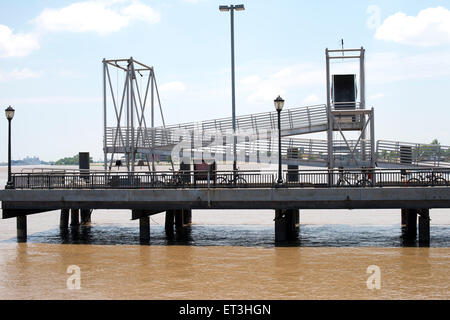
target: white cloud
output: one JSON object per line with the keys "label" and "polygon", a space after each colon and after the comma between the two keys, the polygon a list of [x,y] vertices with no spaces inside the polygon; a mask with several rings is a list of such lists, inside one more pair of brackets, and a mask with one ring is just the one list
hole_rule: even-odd
{"label": "white cloud", "polygon": [[197,4],[206,0],[184,0],[182,1],[194,4]]}
{"label": "white cloud", "polygon": [[134,21],[143,21],[150,24],[160,22],[160,17],[159,13],[149,6],[137,0],[92,0],[83,2],[75,2],[66,7],[55,9],[48,8],[43,10],[40,15],[33,20],[36,27],[36,31],[31,33],[15,33],[7,26],[0,24],[0,58],[13,57],[21,57],[29,55],[33,51],[39,49],[39,34],[51,31],[84,32],[95,32],[101,35],[107,34],[118,31],[127,26]]}
{"label": "white cloud", "polygon": [[0,72],[0,81],[15,80],[23,80],[32,78],[36,78],[40,77],[40,73],[38,72],[33,71],[28,68],[24,68],[22,69],[14,69],[13,71],[9,72],[3,72],[5,73]]}
{"label": "white cloud", "polygon": [[249,76],[240,80],[240,83],[245,86],[246,85],[254,85],[260,82],[261,80],[259,76],[255,75],[250,75],[252,76]]}
{"label": "white cloud", "polygon": [[420,54],[401,54],[393,52],[380,52],[368,56],[367,64],[366,83],[376,83],[381,84],[407,80],[436,78],[450,75],[450,52],[431,52]]}
{"label": "white cloud", "polygon": [[273,75],[274,78],[281,78],[291,76],[293,72],[292,68],[288,67],[286,67],[281,70]]}
{"label": "white cloud", "polygon": [[375,93],[377,94],[373,94],[369,95],[369,99],[374,100],[385,98],[383,97],[386,96],[382,93]]}
{"label": "white cloud", "polygon": [[0,25],[0,58],[13,57],[21,57],[25,56],[29,54],[33,51],[39,49],[39,44],[37,35],[32,33],[15,33],[8,27],[4,25]]}
{"label": "white cloud", "polygon": [[0,103],[21,104],[50,104],[55,105],[68,104],[91,103],[97,103],[103,101],[101,97],[92,97],[70,96],[43,96],[41,97],[37,97],[17,98],[11,97],[13,98],[0,98]]}
{"label": "white cloud", "polygon": [[281,68],[279,71],[268,74],[264,74],[264,78],[258,75],[252,75],[245,78],[240,81],[240,84],[243,85],[243,90],[248,93],[247,101],[254,104],[271,102],[276,96],[286,94],[288,89],[303,86],[315,86],[323,83],[325,76],[324,69],[314,64],[297,64]]}
{"label": "white cloud", "polygon": [[144,4],[139,1],[131,1],[127,0],[121,1],[96,1],[92,0],[84,2],[77,2],[63,8],[57,9],[46,9],[34,20],[38,28],[45,31],[91,32],[95,32],[101,35],[107,34],[118,31],[123,28],[129,25],[131,21],[137,20],[144,21],[148,23],[157,23],[160,19],[159,13],[149,6]]}
{"label": "white cloud", "polygon": [[171,81],[173,82],[169,82],[162,84],[159,88],[159,90],[162,92],[173,92],[171,93],[178,92],[184,92],[186,89],[186,87],[182,82],[178,81]]}
{"label": "white cloud", "polygon": [[285,95],[286,93],[286,89],[285,89],[280,86],[274,85],[268,82],[263,82],[248,96],[247,101],[250,103],[260,103],[271,102],[279,95]]}
{"label": "white cloud", "polygon": [[317,103],[321,100],[319,98],[316,94],[312,94],[308,96],[302,101],[307,104],[312,104]]}
{"label": "white cloud", "polygon": [[377,28],[375,39],[397,42],[397,43],[421,46],[432,46],[450,43],[450,11],[443,7],[439,6],[435,8],[428,8],[420,11],[417,16],[409,16],[402,12],[399,12],[385,19],[381,26]]}
{"label": "white cloud", "polygon": [[121,11],[122,14],[127,17],[131,20],[140,20],[151,24],[156,23],[160,21],[160,15],[153,9],[149,6],[144,4],[137,1],[134,1],[130,6],[124,7]]}

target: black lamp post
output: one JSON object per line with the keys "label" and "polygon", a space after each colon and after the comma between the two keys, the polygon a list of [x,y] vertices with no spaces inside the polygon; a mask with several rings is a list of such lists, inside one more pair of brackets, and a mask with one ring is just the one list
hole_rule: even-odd
{"label": "black lamp post", "polygon": [[12,189],[13,187],[11,172],[11,120],[13,119],[15,110],[10,106],[5,110],[6,117],[9,123],[8,134],[8,179],[7,184],[5,188],[8,189]]}
{"label": "black lamp post", "polygon": [[277,182],[278,184],[282,184],[283,183],[282,174],[282,166],[281,145],[281,124],[280,115],[284,105],[284,101],[279,95],[274,101],[275,108],[278,114],[278,132],[279,130],[278,149],[279,158],[278,165],[278,178]]}

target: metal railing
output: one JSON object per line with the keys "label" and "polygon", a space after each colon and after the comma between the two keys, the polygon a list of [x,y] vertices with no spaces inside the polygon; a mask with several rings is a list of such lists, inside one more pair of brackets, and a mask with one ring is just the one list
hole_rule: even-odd
{"label": "metal railing", "polygon": [[379,162],[397,164],[421,166],[450,166],[450,146],[446,146],[434,144],[424,144],[403,142],[393,141],[379,140],[376,145],[377,161]]}
{"label": "metal railing", "polygon": [[357,168],[359,169],[315,170],[289,170],[285,172],[284,179],[286,187],[330,187],[341,188],[348,187],[357,188],[380,187],[401,187],[450,186],[450,169],[385,169]]}
{"label": "metal railing", "polygon": [[[289,153],[289,162],[294,164],[297,163],[309,162],[320,163],[325,167],[328,162],[328,145],[326,140],[313,139],[283,138],[281,141],[281,151],[284,160]],[[347,140],[347,142],[340,140],[333,141],[333,151],[334,162],[342,166],[355,166],[355,160],[358,165],[363,162],[362,159],[366,159],[370,163],[371,140]],[[278,155],[278,141],[262,139],[251,141],[238,141],[236,148],[240,161],[261,163],[270,160],[274,160],[269,155]],[[205,147],[199,148],[196,152],[204,154],[218,155],[232,155],[231,145],[212,144]],[[276,160],[279,157],[275,156]]]}
{"label": "metal railing", "polygon": [[13,184],[15,189],[138,189],[191,188],[226,188],[230,187],[245,188],[254,187],[252,188],[268,187],[272,186],[275,180],[275,175],[271,172],[249,171],[178,171],[174,173],[173,171],[155,172],[104,172],[96,171],[75,173],[76,169],[68,172],[57,171],[53,172],[17,173],[12,174]]}
{"label": "metal railing", "polygon": [[283,185],[277,185],[277,174],[272,171],[252,171],[248,170],[226,171],[199,171],[135,172],[104,172],[96,171],[84,172],[69,171],[12,173],[13,185],[15,189],[166,189],[189,188],[241,188],[308,187],[321,188],[325,187],[339,188],[347,187],[358,188],[385,187],[450,186],[450,169],[382,169],[361,168],[348,170],[343,169],[333,170],[289,170],[283,172]]}
{"label": "metal railing", "polygon": [[[136,147],[149,148],[153,146],[156,148],[177,144],[182,139],[174,134],[178,128],[191,132],[195,132],[200,136],[195,138],[202,138],[202,133],[211,132],[209,133],[220,132],[225,133],[233,129],[231,118],[223,118],[197,122],[185,123],[153,128],[134,128],[133,130],[122,127],[110,127],[106,128],[106,137],[107,147],[115,147],[117,148],[129,146],[134,142]],[[304,133],[323,131],[327,129],[327,114],[326,105],[309,106],[287,109],[281,113],[281,125],[282,135],[290,135]],[[254,132],[266,130],[277,130],[277,112],[265,112],[236,117],[236,130],[250,130]],[[304,129],[299,133],[299,129]],[[212,142],[209,140],[204,143]]]}

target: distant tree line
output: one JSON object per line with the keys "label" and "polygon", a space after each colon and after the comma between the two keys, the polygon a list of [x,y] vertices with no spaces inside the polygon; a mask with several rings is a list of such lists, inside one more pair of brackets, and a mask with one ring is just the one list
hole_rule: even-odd
{"label": "distant tree line", "polygon": [[[68,157],[57,160],[54,164],[57,165],[78,165],[79,163],[79,156],[78,154],[72,157]],[[93,163],[93,159],[94,158],[90,157],[90,163]]]}

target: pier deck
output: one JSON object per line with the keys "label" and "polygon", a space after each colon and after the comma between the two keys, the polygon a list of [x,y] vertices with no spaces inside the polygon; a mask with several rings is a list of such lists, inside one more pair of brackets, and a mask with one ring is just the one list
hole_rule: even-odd
{"label": "pier deck", "polygon": [[18,238],[26,239],[26,215],[61,209],[61,228],[67,228],[70,210],[72,226],[78,226],[80,214],[81,221],[89,222],[93,209],[130,209],[132,219],[139,219],[141,239],[148,240],[150,236],[149,216],[166,211],[166,231],[169,236],[173,233],[174,224],[180,230],[191,223],[192,209],[273,209],[275,213],[275,237],[277,242],[294,238],[298,233],[300,209],[402,209],[402,225],[406,226],[407,238],[415,239],[417,231],[417,218],[419,222],[420,240],[428,244],[430,223],[429,210],[435,208],[450,208],[450,169],[383,170],[362,168],[358,170],[297,170],[284,172],[282,185],[277,183],[277,175],[272,172],[240,171],[191,171],[138,173],[133,172],[109,174],[102,172],[77,171],[72,172],[64,171],[17,173],[12,176],[12,189],[0,190],[0,199],[2,203],[3,219],[17,218]]}
{"label": "pier deck", "polygon": [[148,210],[155,213],[172,209],[343,209],[361,209],[450,208],[450,187],[387,187],[385,188],[278,188],[240,189],[228,188],[206,189],[154,189],[150,190],[120,189],[98,190],[65,190],[61,189],[45,190],[4,190],[0,191],[4,219],[24,215],[54,210],[75,208],[84,209],[115,209]]}

